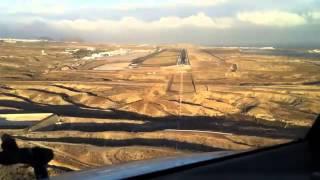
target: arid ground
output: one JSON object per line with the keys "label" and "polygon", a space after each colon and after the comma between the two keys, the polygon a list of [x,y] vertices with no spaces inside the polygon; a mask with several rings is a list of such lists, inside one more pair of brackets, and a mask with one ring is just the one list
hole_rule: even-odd
{"label": "arid ground", "polygon": [[[175,45],[114,45],[75,43],[41,42],[43,43],[0,43],[0,114],[43,113],[54,113],[53,119],[18,126],[19,121],[0,124],[2,133],[8,133],[16,137],[20,146],[35,146],[48,147],[54,150],[55,157],[48,167],[52,176],[67,171],[147,159],[201,152],[228,150],[236,151],[254,149],[286,142],[303,137],[320,111],[320,58],[298,57],[247,52],[239,48],[217,48],[203,47],[185,44]],[[94,53],[117,50],[121,48],[129,51],[124,55],[106,56],[92,59],[86,58]],[[187,51],[189,64],[176,65],[183,48]],[[0,117],[0,121],[5,122],[12,120]]]}

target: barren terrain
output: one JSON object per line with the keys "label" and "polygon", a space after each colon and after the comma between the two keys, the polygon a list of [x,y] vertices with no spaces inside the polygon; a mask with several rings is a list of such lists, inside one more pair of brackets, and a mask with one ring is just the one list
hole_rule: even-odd
{"label": "barren terrain", "polygon": [[[236,151],[258,148],[286,142],[303,137],[320,111],[320,62],[320,58],[313,59],[280,55],[267,55],[246,52],[238,48],[214,48],[194,46],[166,46],[108,45],[77,43],[23,43],[9,44],[0,42],[0,114],[43,113],[54,113],[54,117],[30,124],[12,125],[11,120],[0,115],[0,130],[13,135],[18,139],[21,146],[40,146],[52,148],[55,153],[55,159],[50,163],[52,175],[71,170],[77,170],[93,167],[168,156],[174,156],[189,153],[228,150]],[[121,48],[130,50],[127,54],[91,59],[84,59],[81,53],[65,51],[68,49],[79,49],[88,54],[91,46],[101,52],[115,50]],[[186,49],[189,64],[176,65],[182,49]],[[24,120],[18,119],[14,123]]]}

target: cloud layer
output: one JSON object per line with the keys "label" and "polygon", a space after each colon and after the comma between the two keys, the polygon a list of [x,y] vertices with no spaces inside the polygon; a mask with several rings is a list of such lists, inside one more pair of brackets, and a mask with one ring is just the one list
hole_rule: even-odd
{"label": "cloud layer", "polygon": [[114,6],[110,6],[115,9],[126,10],[139,9],[158,8],[176,8],[180,6],[181,7],[208,7],[217,5],[222,4],[227,2],[229,0],[203,0],[199,1],[189,0],[181,0],[161,1],[156,1],[150,0],[152,1],[139,1],[131,2],[119,3],[121,4]]}
{"label": "cloud layer", "polygon": [[197,1],[189,0],[142,0],[138,1],[126,0],[94,0],[88,1],[80,0],[70,0],[57,2],[53,0],[4,0],[0,5],[0,36],[9,37],[20,37],[27,38],[46,36],[57,38],[68,36],[77,36],[89,41],[128,42],[184,42],[214,44],[233,43],[243,43],[280,44],[306,42],[320,45],[320,38],[316,33],[320,26],[320,3],[316,0],[308,0],[304,1],[294,0],[253,2],[248,0],[201,0]]}
{"label": "cloud layer", "polygon": [[209,28],[219,29],[230,28],[232,25],[232,18],[212,18],[203,13],[199,13],[185,18],[170,16],[172,17],[163,17],[158,20],[154,21],[145,21],[138,19],[134,17],[125,17],[119,20],[102,19],[94,20],[79,19],[73,20],[61,20],[46,22],[50,25],[61,30],[68,29],[83,31],[104,31],[117,32],[123,30],[135,30],[146,31],[166,29],[166,30],[175,29],[186,27]]}
{"label": "cloud layer", "polygon": [[237,13],[237,18],[242,21],[252,23],[258,25],[268,26],[285,27],[296,26],[303,25],[307,23],[307,20],[302,16],[295,13],[286,12],[282,11],[257,11],[253,12],[242,12],[238,14]]}

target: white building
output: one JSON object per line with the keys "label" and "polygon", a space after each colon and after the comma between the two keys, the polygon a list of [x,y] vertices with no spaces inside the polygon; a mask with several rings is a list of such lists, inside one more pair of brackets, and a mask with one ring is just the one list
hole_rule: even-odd
{"label": "white building", "polygon": [[124,49],[120,48],[119,50],[110,51],[106,52],[103,52],[104,55],[109,56],[117,56],[124,55],[128,54],[129,50],[128,49]]}
{"label": "white building", "polygon": [[22,42],[27,42],[31,43],[38,42],[47,42],[48,40],[33,39],[21,39],[7,38],[0,38],[0,40],[1,40],[7,43],[11,43]]}
{"label": "white building", "polygon": [[43,51],[42,49],[41,54],[43,56],[47,55],[47,54],[44,49]]}
{"label": "white building", "polygon": [[109,51],[97,53],[92,54],[91,56],[87,56],[82,58],[84,60],[91,60],[104,57],[118,56],[127,55],[129,52],[129,50],[125,49],[120,48],[122,49],[111,51]]}

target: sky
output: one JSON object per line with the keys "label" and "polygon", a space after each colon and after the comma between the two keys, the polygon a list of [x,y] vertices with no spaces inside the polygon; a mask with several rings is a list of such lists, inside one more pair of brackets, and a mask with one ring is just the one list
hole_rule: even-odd
{"label": "sky", "polygon": [[320,0],[201,0],[102,0],[1,0],[0,7],[0,37],[23,38],[29,38],[50,37],[58,40],[65,39],[80,39],[92,42],[123,43],[189,43],[206,45],[245,46],[309,46],[320,47]]}

